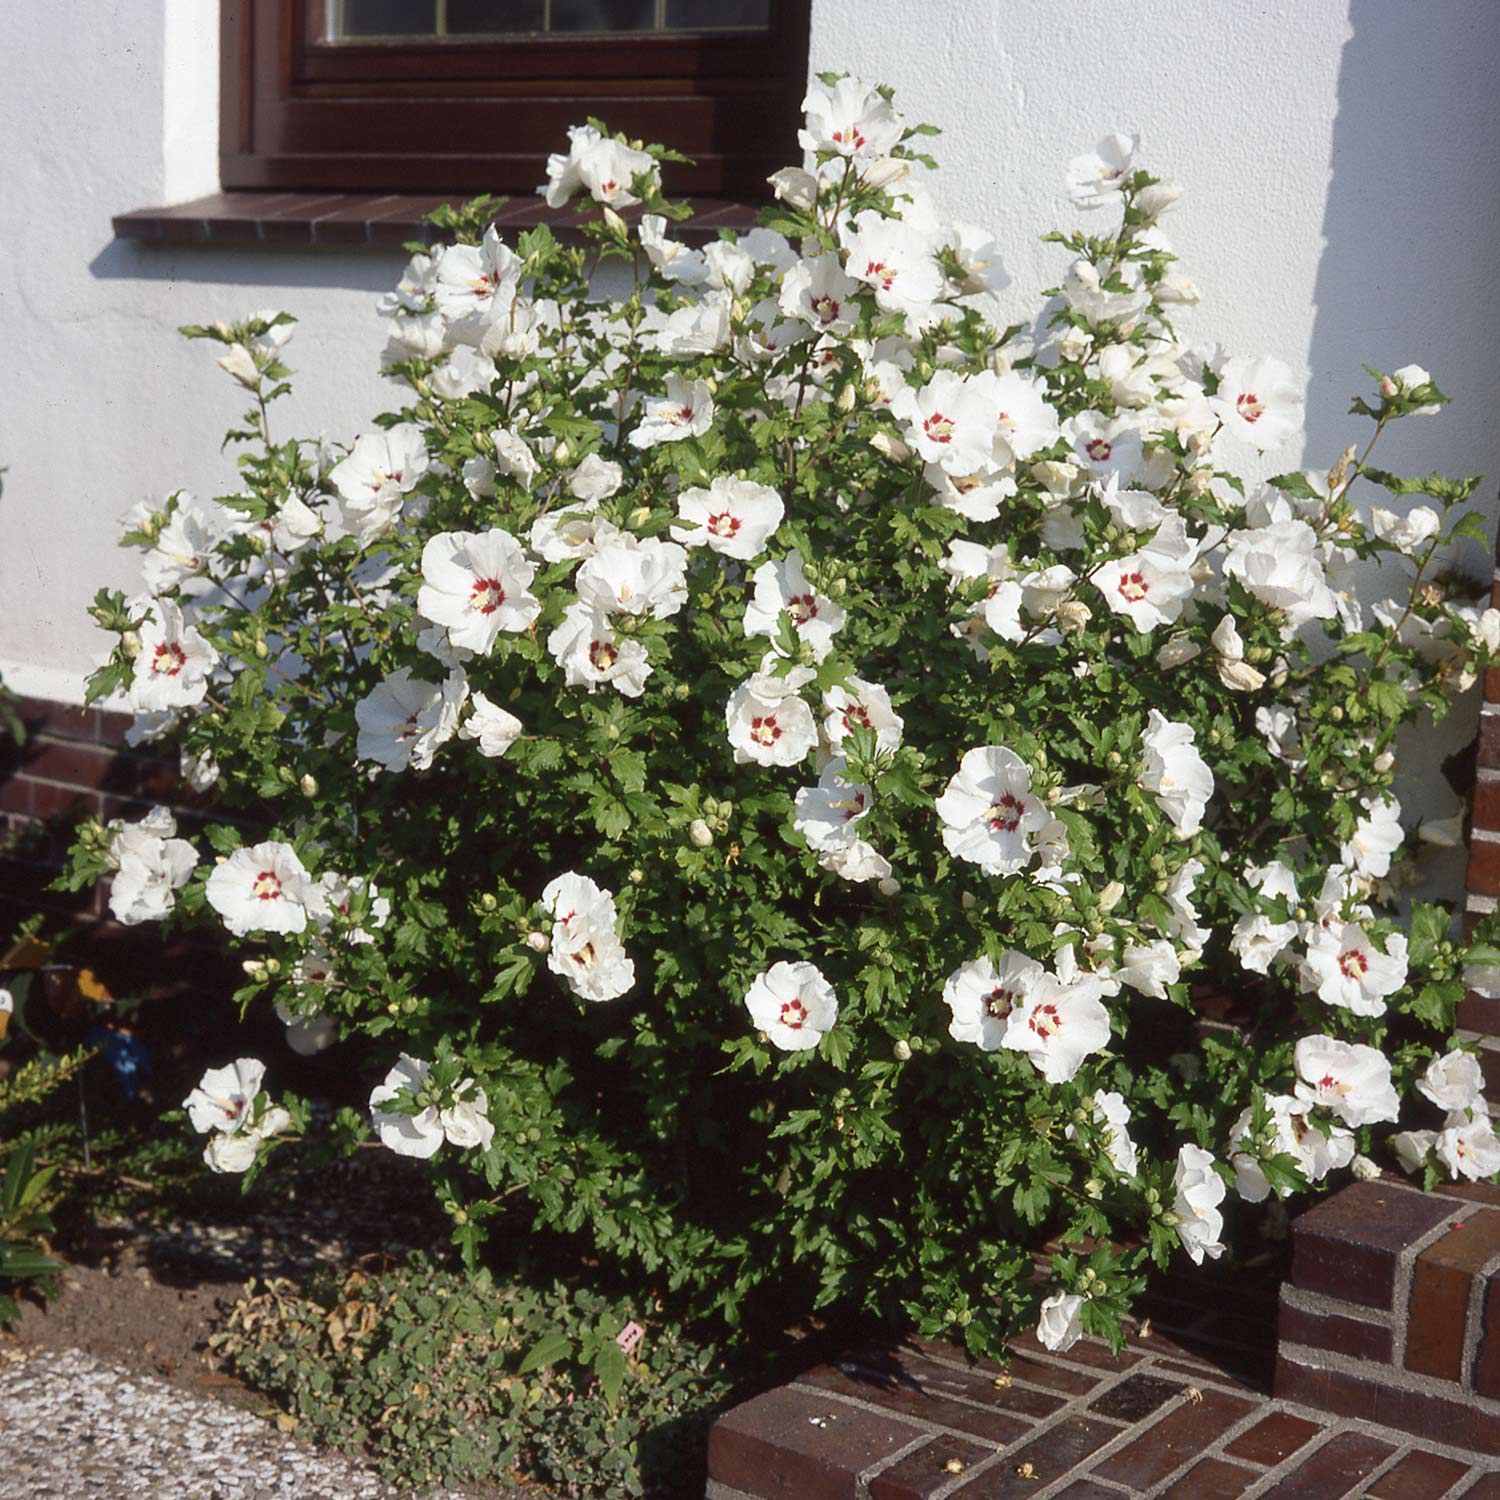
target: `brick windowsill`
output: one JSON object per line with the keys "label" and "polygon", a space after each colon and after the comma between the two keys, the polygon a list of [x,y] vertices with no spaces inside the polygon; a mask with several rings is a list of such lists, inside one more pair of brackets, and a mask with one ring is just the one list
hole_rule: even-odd
{"label": "brick windowsill", "polygon": [[[370,246],[395,248],[410,240],[434,241],[439,233],[420,217],[445,203],[463,200],[463,194],[436,195],[264,192],[231,192],[211,195],[178,205],[146,208],[116,215],[112,221],[116,237],[154,245],[336,247]],[[693,217],[672,228],[673,236],[691,244],[715,239],[720,228],[743,230],[753,227],[760,204],[712,197],[691,199]],[[493,221],[503,231],[516,232],[545,223],[565,239],[580,221],[580,213],[570,209],[552,209],[536,196],[518,195],[502,203]]]}

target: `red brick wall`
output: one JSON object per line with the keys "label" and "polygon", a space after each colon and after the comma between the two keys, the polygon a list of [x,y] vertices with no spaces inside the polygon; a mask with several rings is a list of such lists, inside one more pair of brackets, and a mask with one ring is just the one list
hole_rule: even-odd
{"label": "red brick wall", "polygon": [[189,797],[179,779],[176,758],[164,759],[148,745],[134,751],[124,745],[124,734],[131,721],[128,715],[62,705],[35,699],[21,699],[17,707],[28,733],[21,747],[0,740],[0,907],[50,910],[97,918],[108,914],[104,888],[72,894],[46,890],[62,863],[73,825],[83,816],[139,818],[155,804],[180,805]]}

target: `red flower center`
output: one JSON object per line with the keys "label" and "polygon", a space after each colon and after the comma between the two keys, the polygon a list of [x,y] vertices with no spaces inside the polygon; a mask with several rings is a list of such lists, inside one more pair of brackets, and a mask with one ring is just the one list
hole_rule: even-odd
{"label": "red flower center", "polygon": [[1138,602],[1146,597],[1149,592],[1149,587],[1141,571],[1136,571],[1122,574],[1119,583],[1119,592],[1123,598],[1130,602]]}
{"label": "red flower center", "polygon": [[258,901],[267,902],[279,900],[282,894],[282,886],[279,878],[273,871],[261,871],[255,877],[252,883],[252,894]]}
{"label": "red flower center", "polygon": [[1028,1019],[1028,1025],[1039,1037],[1048,1038],[1054,1035],[1061,1029],[1062,1019],[1055,1004],[1046,1003],[1035,1007]]}
{"label": "red flower center", "polygon": [[1236,401],[1236,407],[1239,414],[1245,422],[1252,424],[1259,419],[1266,409],[1265,404],[1252,392],[1240,393]]}
{"label": "red flower center", "polygon": [[813,297],[811,301],[811,309],[820,322],[826,325],[831,323],[839,317],[842,304],[830,294],[824,293]]}
{"label": "red flower center", "polygon": [[986,998],[984,1004],[987,1014],[993,1019],[1005,1019],[1014,1008],[1016,993],[1002,986],[996,986]]}
{"label": "red flower center", "polygon": [[707,529],[711,534],[723,538],[731,538],[742,528],[742,519],[727,512],[714,513],[708,518]]}
{"label": "red flower center", "polygon": [[793,1030],[800,1030],[806,1023],[810,1016],[799,996],[791,1000],[783,1003],[780,1009],[780,1018],[783,1025]]}
{"label": "red flower center", "polygon": [[1012,833],[1016,831],[1026,810],[1024,801],[1008,791],[1001,795],[989,810],[989,825],[993,831]]}
{"label": "red flower center", "polygon": [[1369,969],[1368,955],[1358,949],[1353,949],[1339,955],[1338,966],[1345,979],[1359,980]]}
{"label": "red flower center", "polygon": [[776,721],[776,715],[772,714],[752,718],[750,736],[755,742],[764,746],[774,745],[782,732]]}
{"label": "red flower center", "polygon": [[955,423],[938,410],[923,420],[923,429],[926,436],[933,443],[944,444],[951,442]]}
{"label": "red flower center", "polygon": [[607,672],[617,663],[619,654],[617,648],[611,641],[595,640],[589,644],[589,661],[596,671]]}
{"label": "red flower center", "polygon": [[1085,450],[1092,460],[1100,463],[1108,461],[1112,455],[1112,443],[1102,438],[1095,438],[1086,443]]}
{"label": "red flower center", "polygon": [[154,674],[175,677],[182,671],[186,661],[185,651],[177,641],[160,643],[155,647],[150,666]]}
{"label": "red flower center", "polygon": [[817,617],[818,609],[815,596],[809,592],[801,595],[790,597],[786,602],[786,610],[795,625],[800,626]]}
{"label": "red flower center", "polygon": [[878,283],[882,290],[889,290],[894,282],[896,273],[884,261],[868,260],[865,269],[865,279]]}
{"label": "red flower center", "polygon": [[506,594],[502,582],[496,578],[476,578],[471,586],[469,606],[485,615],[492,613],[505,602]]}

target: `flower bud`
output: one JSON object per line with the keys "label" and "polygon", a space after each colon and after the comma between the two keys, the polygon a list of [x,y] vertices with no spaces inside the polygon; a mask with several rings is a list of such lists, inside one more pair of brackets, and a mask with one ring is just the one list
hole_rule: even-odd
{"label": "flower bud", "polygon": [[771,175],[767,180],[777,198],[795,208],[803,211],[810,210],[816,202],[818,187],[817,179],[809,172],[800,168],[786,167]]}
{"label": "flower bud", "polygon": [[1057,348],[1059,356],[1064,362],[1079,363],[1086,358],[1092,341],[1088,332],[1071,325],[1058,341]]}
{"label": "flower bud", "polygon": [[1392,398],[1398,394],[1398,386],[1388,375],[1380,380],[1379,391],[1383,397]]}
{"label": "flower bud", "polygon": [[1056,616],[1059,627],[1064,633],[1079,633],[1085,629],[1092,617],[1092,613],[1088,606],[1080,600],[1067,600],[1058,606]]}
{"label": "flower bud", "polygon": [[1180,200],[1184,190],[1181,184],[1171,180],[1156,183],[1141,190],[1134,199],[1134,206],[1143,216],[1148,223],[1153,222]]}
{"label": "flower bud", "polygon": [[555,462],[559,465],[564,465],[568,464],[572,456],[571,448],[566,440],[560,440],[557,444],[552,455]]}
{"label": "flower bud", "polygon": [[1101,891],[1099,901],[1099,909],[1103,912],[1108,913],[1116,907],[1125,894],[1123,884],[1118,881],[1110,881]]}
{"label": "flower bud", "polygon": [[614,723],[610,723],[605,726],[605,736],[612,741],[620,739],[621,731],[619,725]]}
{"label": "flower bud", "polygon": [[251,978],[260,978],[264,976],[264,966],[259,960],[244,960],[241,966],[244,973]]}
{"label": "flower bud", "polygon": [[886,156],[876,160],[865,169],[861,176],[861,186],[870,189],[880,189],[902,181],[910,172],[912,164],[910,160]]}
{"label": "flower bud", "polygon": [[1373,760],[1373,766],[1376,771],[1383,774],[1391,770],[1395,763],[1395,756],[1389,751],[1383,751]]}
{"label": "flower bud", "polygon": [[255,643],[254,648],[254,653],[257,658],[261,660],[266,660],[269,656],[270,652],[266,642],[262,639],[258,639]]}
{"label": "flower bud", "polygon": [[973,894],[968,892],[963,892],[961,898],[961,902],[962,908],[966,911],[971,911],[976,907],[977,901]]}
{"label": "flower bud", "polygon": [[299,785],[303,794],[310,798],[316,796],[319,790],[319,785],[315,777],[308,773],[304,773],[300,779]]}
{"label": "flower bud", "polygon": [[857,403],[858,393],[853,383],[847,385],[840,391],[836,403],[837,409],[842,413],[847,414],[853,411]]}
{"label": "flower bud", "polygon": [[870,439],[870,446],[884,457],[896,463],[902,463],[910,458],[910,450],[902,440],[889,433],[880,432]]}
{"label": "flower bud", "polygon": [[689,830],[689,839],[696,847],[705,848],[713,844],[714,836],[707,822],[700,818],[692,821]]}
{"label": "flower bud", "polygon": [[628,520],[628,525],[634,529],[639,529],[649,522],[652,512],[649,506],[639,506],[631,511]]}
{"label": "flower bud", "polygon": [[912,1050],[908,1041],[904,1038],[896,1041],[893,1047],[893,1054],[898,1062],[908,1062],[912,1056]]}
{"label": "flower bud", "polygon": [[550,947],[550,940],[547,934],[539,930],[533,930],[527,933],[525,941],[528,948],[539,954],[546,953]]}
{"label": "flower bud", "polygon": [[129,630],[122,634],[121,644],[126,653],[133,658],[139,654],[141,649],[141,639],[137,631]]}
{"label": "flower bud", "polygon": [[603,209],[602,216],[606,227],[613,233],[621,235],[626,234],[626,224],[622,217],[613,209],[606,205]]}
{"label": "flower bud", "polygon": [[1351,1164],[1353,1176],[1357,1179],[1363,1181],[1371,1181],[1378,1180],[1382,1174],[1382,1170],[1379,1165],[1368,1157],[1361,1154],[1355,1156]]}
{"label": "flower bud", "polygon": [[498,900],[494,893],[490,892],[484,892],[479,899],[480,906],[486,911],[492,912],[498,908]]}
{"label": "flower bud", "polygon": [[881,894],[889,897],[897,894],[901,888],[901,881],[893,876],[885,876],[878,883],[878,888]]}
{"label": "flower bud", "polygon": [[628,880],[633,884],[640,885],[644,880],[644,871],[638,866],[632,868],[628,873]]}

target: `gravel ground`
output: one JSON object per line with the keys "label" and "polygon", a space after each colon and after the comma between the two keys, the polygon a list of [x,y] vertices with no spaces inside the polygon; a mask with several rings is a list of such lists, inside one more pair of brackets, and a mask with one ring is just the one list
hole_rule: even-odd
{"label": "gravel ground", "polygon": [[[396,1500],[401,1493],[354,1460],[309,1448],[242,1410],[141,1377],[77,1350],[37,1350],[8,1346],[0,1350],[0,1500],[244,1500]],[[433,1491],[431,1500],[460,1500],[452,1491]]]}

